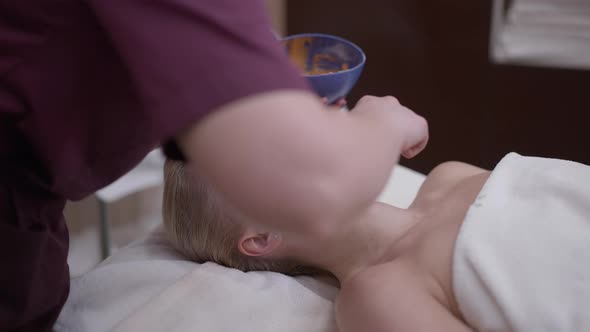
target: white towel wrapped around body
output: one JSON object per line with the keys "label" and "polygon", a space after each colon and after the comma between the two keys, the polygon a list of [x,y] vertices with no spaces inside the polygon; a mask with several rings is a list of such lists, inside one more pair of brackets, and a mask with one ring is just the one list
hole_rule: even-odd
{"label": "white towel wrapped around body", "polygon": [[453,287],[460,309],[468,323],[478,331],[590,331],[590,166],[562,160],[526,157],[511,152],[499,163],[468,212],[458,236],[454,254],[453,275]]}

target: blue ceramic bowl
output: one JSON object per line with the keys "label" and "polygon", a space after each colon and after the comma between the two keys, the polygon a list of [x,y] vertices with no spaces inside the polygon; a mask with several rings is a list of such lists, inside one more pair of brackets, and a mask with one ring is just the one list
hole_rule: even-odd
{"label": "blue ceramic bowl", "polygon": [[318,95],[327,98],[329,103],[333,103],[339,99],[345,97],[355,85],[363,70],[366,59],[365,55],[360,47],[342,38],[325,34],[309,33],[289,36],[282,40],[290,59],[302,72]]}

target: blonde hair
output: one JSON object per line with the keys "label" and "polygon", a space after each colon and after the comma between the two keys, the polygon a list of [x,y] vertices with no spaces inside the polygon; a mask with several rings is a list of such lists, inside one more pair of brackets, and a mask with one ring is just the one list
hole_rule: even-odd
{"label": "blonde hair", "polygon": [[274,259],[262,257],[253,257],[242,254],[238,248],[239,240],[244,231],[244,226],[224,207],[221,198],[199,176],[193,176],[189,179],[182,162],[167,160],[164,169],[163,223],[169,240],[174,248],[191,260],[200,263],[209,261],[244,271],[272,271],[292,275],[321,273],[321,271],[308,267],[304,267],[289,259]]}

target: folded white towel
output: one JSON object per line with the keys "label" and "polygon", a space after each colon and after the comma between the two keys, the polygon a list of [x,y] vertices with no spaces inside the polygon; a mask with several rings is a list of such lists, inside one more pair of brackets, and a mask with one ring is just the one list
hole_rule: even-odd
{"label": "folded white towel", "polygon": [[453,267],[453,285],[460,309],[468,323],[478,331],[485,332],[528,331],[543,332],[570,332],[590,331],[590,167],[577,163],[552,159],[522,157],[516,154],[509,154],[499,163],[468,212],[460,231],[456,244]]}
{"label": "folded white towel", "polygon": [[498,21],[501,26],[493,30],[497,35],[493,36],[492,52],[496,60],[500,62],[510,62],[540,66],[582,69],[590,69],[590,2],[585,0],[514,0],[505,18]]}

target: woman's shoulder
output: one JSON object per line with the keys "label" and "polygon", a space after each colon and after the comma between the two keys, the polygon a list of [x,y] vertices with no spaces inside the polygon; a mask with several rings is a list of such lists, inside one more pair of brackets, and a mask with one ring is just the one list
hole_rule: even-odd
{"label": "woman's shoulder", "polygon": [[466,180],[475,176],[491,173],[489,171],[484,169],[467,163],[455,161],[448,161],[440,164],[431,170],[421,187],[412,205],[415,206],[421,204],[430,203],[443,197],[444,197],[457,186]]}

